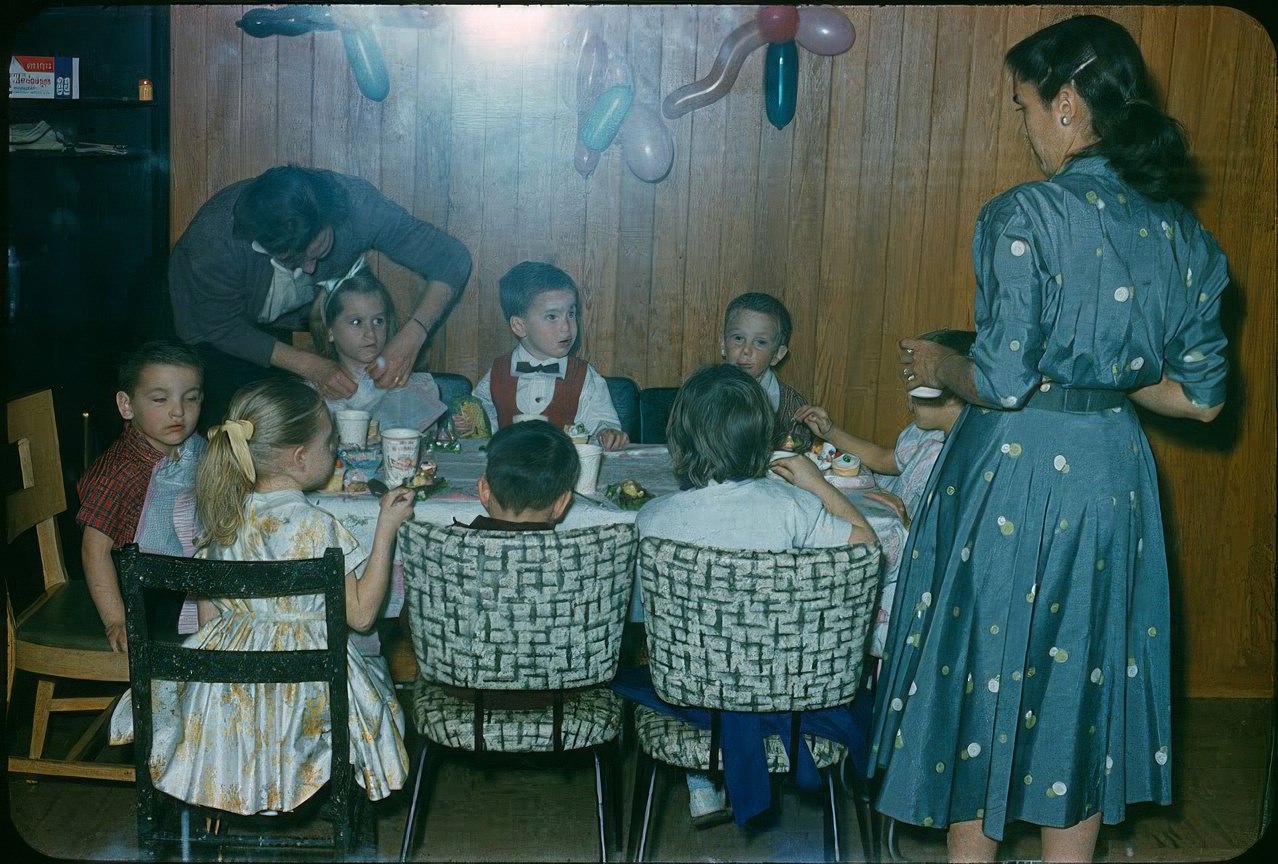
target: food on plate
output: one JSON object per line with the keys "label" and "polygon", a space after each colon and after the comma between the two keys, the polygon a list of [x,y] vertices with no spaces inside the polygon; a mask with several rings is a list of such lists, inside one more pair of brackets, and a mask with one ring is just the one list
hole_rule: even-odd
{"label": "food on plate", "polygon": [[450,412],[454,415],[460,415],[471,421],[472,431],[457,437],[466,438],[480,438],[485,439],[491,437],[491,429],[488,418],[479,400],[472,396],[460,396],[450,402]]}
{"label": "food on plate", "polygon": [[584,424],[578,423],[565,425],[562,430],[571,438],[574,444],[583,444],[588,442],[588,431]]}
{"label": "food on plate", "polygon": [[437,464],[431,460],[425,460],[419,464],[413,474],[405,481],[404,485],[408,487],[418,489],[433,485],[436,481]]}
{"label": "food on plate", "polygon": [[847,453],[840,453],[831,463],[830,469],[835,475],[843,477],[854,477],[860,475],[861,461],[857,456]]}
{"label": "food on plate", "polygon": [[631,479],[627,479],[618,483],[610,485],[605,489],[605,496],[623,509],[630,510],[636,510],[653,497],[649,492],[636,481]]}

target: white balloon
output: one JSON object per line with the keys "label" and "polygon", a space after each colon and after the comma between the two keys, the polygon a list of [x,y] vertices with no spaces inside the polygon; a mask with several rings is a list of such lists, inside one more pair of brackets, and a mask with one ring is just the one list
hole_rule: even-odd
{"label": "white balloon", "polygon": [[636,104],[631,107],[619,132],[623,158],[634,175],[645,182],[653,183],[658,182],[667,176],[672,166],[674,154],[673,136],[657,111],[647,104]]}

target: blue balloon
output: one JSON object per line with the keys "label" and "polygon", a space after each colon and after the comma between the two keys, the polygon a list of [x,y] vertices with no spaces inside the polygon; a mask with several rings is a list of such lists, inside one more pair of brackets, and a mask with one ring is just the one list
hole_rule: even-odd
{"label": "blue balloon", "polygon": [[767,46],[764,68],[764,90],[766,114],[770,122],[779,130],[791,122],[794,116],[797,102],[798,70],[798,50],[794,39],[783,43],[772,43]]}
{"label": "blue balloon", "polygon": [[388,95],[390,85],[388,72],[376,38],[371,32],[365,29],[341,31],[347,58],[359,88],[367,98],[380,102]]}
{"label": "blue balloon", "polygon": [[332,21],[330,9],[326,6],[301,5],[274,9],[250,9],[236,24],[249,35],[258,38],[263,38],[274,35],[287,36],[297,36],[316,30],[331,30],[338,29],[336,24]]}

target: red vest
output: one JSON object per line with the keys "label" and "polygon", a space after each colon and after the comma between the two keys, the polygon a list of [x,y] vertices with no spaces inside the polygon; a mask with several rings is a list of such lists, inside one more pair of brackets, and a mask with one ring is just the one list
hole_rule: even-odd
{"label": "red vest", "polygon": [[[567,357],[567,371],[564,378],[556,378],[551,403],[540,411],[553,426],[561,428],[575,422],[579,400],[584,384],[588,364],[577,357]],[[490,390],[498,418],[498,428],[504,428],[512,423],[514,416],[519,413],[516,403],[517,377],[510,372],[512,352],[496,358],[490,372]]]}

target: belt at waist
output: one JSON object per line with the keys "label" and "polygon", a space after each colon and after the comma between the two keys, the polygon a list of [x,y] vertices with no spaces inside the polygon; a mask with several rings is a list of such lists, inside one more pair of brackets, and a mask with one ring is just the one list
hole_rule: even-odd
{"label": "belt at waist", "polygon": [[1042,385],[1027,402],[1025,406],[1044,410],[1074,413],[1088,413],[1121,407],[1127,402],[1126,393],[1118,390],[1078,388],[1068,388],[1056,383],[1049,382]]}

